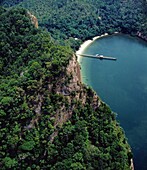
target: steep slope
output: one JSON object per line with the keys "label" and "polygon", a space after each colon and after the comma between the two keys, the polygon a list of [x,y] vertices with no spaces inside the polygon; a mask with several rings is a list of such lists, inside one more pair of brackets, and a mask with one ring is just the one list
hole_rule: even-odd
{"label": "steep slope", "polygon": [[38,29],[32,24],[32,20],[25,9],[13,9],[8,11],[1,9],[0,22],[1,39],[0,48],[1,63],[0,88],[0,170],[12,169],[21,169],[28,170],[33,169],[70,170],[92,170],[96,169],[103,170],[109,169],[122,170],[132,169],[130,167],[132,155],[123,131],[115,120],[115,116],[108,106],[100,100],[93,90],[83,85],[80,80],[80,68],[72,51],[69,47],[61,46],[54,42],[49,34]]}

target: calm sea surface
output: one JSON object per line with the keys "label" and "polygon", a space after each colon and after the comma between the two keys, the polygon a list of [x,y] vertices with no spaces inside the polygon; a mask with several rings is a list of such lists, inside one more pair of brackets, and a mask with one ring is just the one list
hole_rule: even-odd
{"label": "calm sea surface", "polygon": [[94,59],[88,58],[83,57],[80,62],[81,66],[82,76],[83,82],[91,86],[95,90],[102,100],[110,106],[113,111],[117,113],[117,118],[121,125],[124,129],[130,145],[131,145],[134,157],[135,170],[147,170],[147,43],[142,40],[135,38],[130,37],[126,35],[112,35],[96,40],[90,45],[87,47],[83,53],[88,54],[100,54],[117,58],[117,61],[103,60]]}

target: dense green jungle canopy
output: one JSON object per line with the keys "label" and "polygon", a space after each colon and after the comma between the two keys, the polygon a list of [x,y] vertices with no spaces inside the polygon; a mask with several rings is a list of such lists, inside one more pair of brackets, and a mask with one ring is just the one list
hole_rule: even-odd
{"label": "dense green jungle canopy", "polygon": [[[74,78],[73,71],[68,74],[67,69],[73,57],[73,52],[70,47],[77,48],[82,41],[105,32],[112,33],[116,31],[120,31],[134,35],[139,31],[146,36],[146,20],[145,1],[139,1],[132,0],[124,1],[106,0],[102,1],[98,0],[74,0],[70,1],[66,0],[61,1],[57,0],[45,0],[47,1],[33,0],[4,0],[0,2],[5,9],[0,7],[0,58],[0,137],[0,170],[6,170],[21,169],[28,170],[32,169],[71,170],[126,170],[130,169],[130,159],[133,157],[123,131],[115,120],[115,116],[108,106],[101,101],[90,88],[83,85],[79,82],[76,82],[76,88],[69,90]],[[15,7],[23,7],[27,9],[37,17],[40,25],[43,29],[37,29],[32,23],[27,11],[21,8]],[[78,42],[75,38],[79,38]]]}
{"label": "dense green jungle canopy", "polygon": [[[37,17],[39,21],[39,25],[50,32],[53,38],[54,38],[63,44],[65,43],[70,45],[75,48],[78,48],[81,42],[80,40],[90,39],[92,37],[103,34],[103,33],[107,32],[111,34],[117,31],[134,35],[140,30],[145,36],[147,32],[147,4],[146,0],[86,0],[47,0],[43,1],[39,0],[3,0],[1,4],[7,7],[23,7],[27,9],[33,13]],[[75,40],[75,38],[79,38],[79,41]]]}

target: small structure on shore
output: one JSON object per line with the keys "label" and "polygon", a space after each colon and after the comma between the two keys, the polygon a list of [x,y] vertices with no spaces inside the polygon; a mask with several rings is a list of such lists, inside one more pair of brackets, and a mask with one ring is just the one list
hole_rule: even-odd
{"label": "small structure on shore", "polygon": [[86,54],[76,54],[84,57],[94,58],[99,59],[103,60],[101,59],[110,60],[118,60],[116,58],[104,56],[99,54],[94,55]]}

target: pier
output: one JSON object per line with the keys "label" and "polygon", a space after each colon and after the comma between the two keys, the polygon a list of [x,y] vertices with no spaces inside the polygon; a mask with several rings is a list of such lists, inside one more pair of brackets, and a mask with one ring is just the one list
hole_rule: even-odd
{"label": "pier", "polygon": [[76,54],[84,57],[92,58],[99,59],[103,60],[101,59],[110,60],[118,60],[116,58],[104,56],[99,54],[94,55],[86,54]]}

